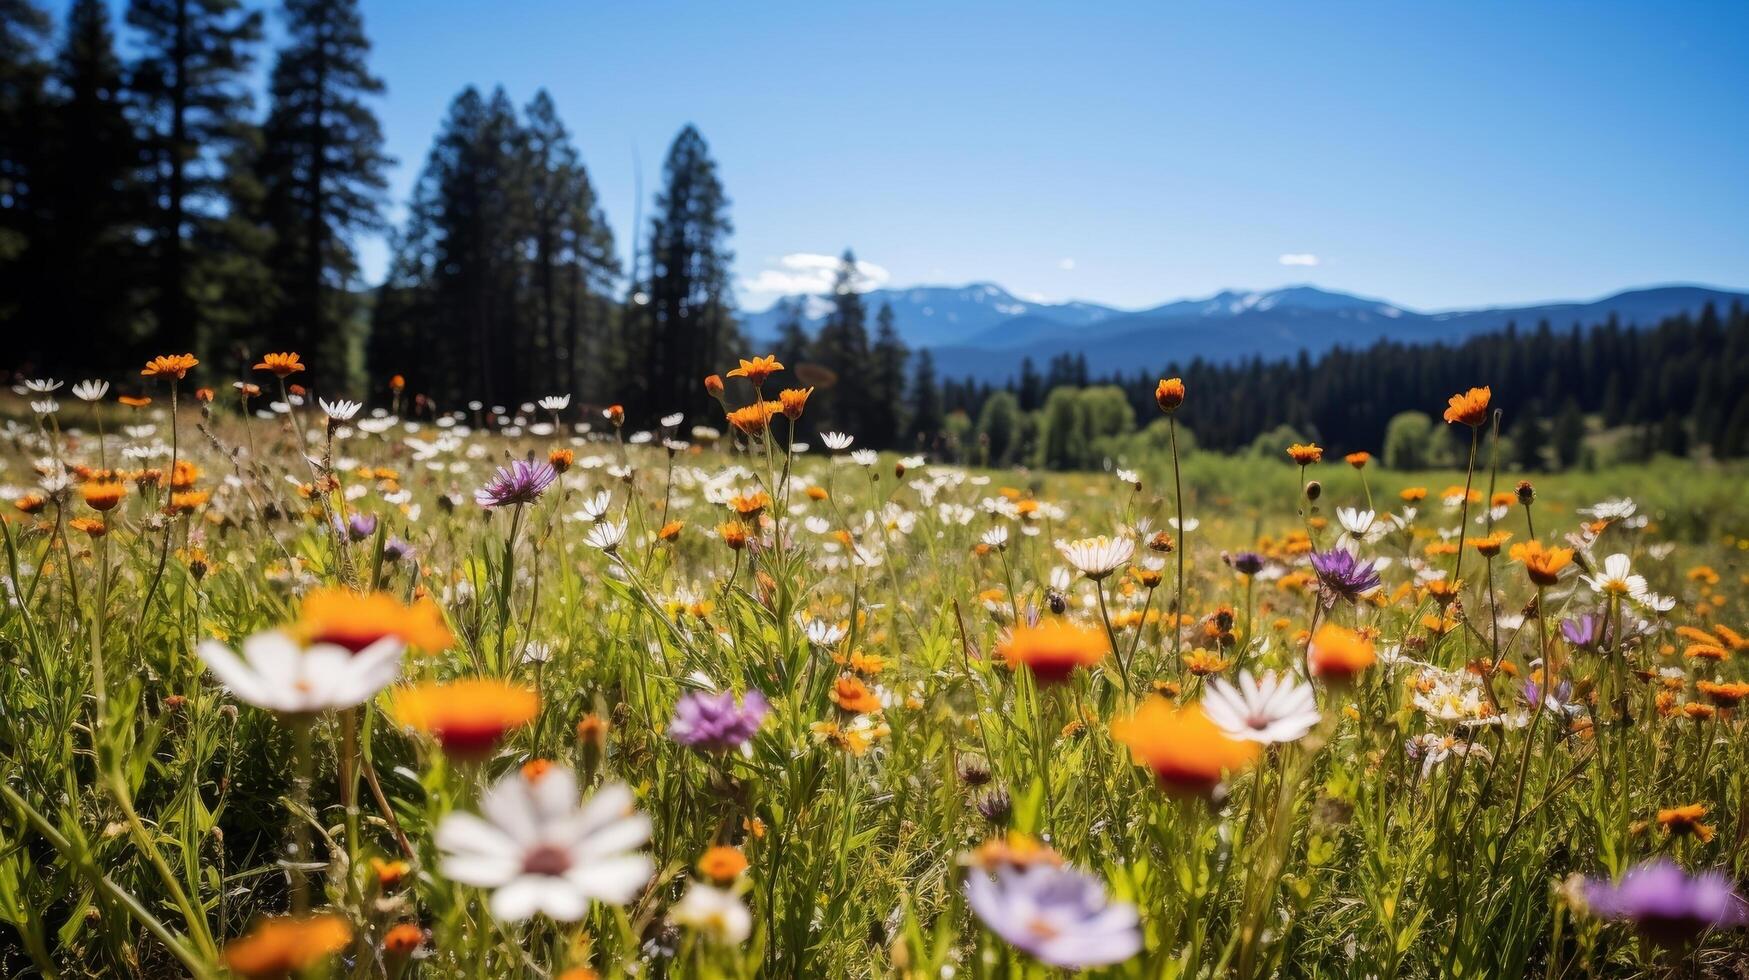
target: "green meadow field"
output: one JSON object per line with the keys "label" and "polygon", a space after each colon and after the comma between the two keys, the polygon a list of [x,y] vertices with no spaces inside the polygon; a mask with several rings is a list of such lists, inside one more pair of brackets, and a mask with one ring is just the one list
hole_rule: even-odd
{"label": "green meadow field", "polygon": [[7,976],[1008,977],[1090,970],[1095,976],[1738,976],[1743,908],[1723,880],[1676,866],[1745,872],[1749,811],[1742,723],[1749,516],[1741,467],[1682,461],[1544,475],[1494,468],[1484,425],[1474,469],[1394,473],[1369,460],[1150,455],[1099,473],[992,471],[869,452],[835,437],[792,448],[787,404],[732,380],[722,429],[653,428],[556,404],[488,420],[283,401],[269,377],[244,415],[234,389],[200,402],[170,372],[142,408],[38,392],[7,423],[0,690],[0,950]]}

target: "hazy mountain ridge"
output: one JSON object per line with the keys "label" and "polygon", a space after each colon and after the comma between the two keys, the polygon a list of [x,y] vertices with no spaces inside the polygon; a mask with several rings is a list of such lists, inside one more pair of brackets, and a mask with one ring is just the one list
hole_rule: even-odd
{"label": "hazy mountain ridge", "polygon": [[[1339,347],[1361,347],[1382,339],[1410,343],[1431,343],[1504,328],[1509,322],[1528,329],[1545,320],[1559,330],[1602,322],[1613,316],[1625,324],[1645,326],[1667,316],[1698,312],[1710,301],[1723,312],[1733,302],[1749,300],[1749,293],[1691,285],[1669,285],[1627,290],[1596,300],[1422,312],[1381,300],[1303,285],[1260,291],[1227,290],[1205,298],[1177,300],[1134,312],[1087,302],[1041,303],[1022,299],[991,283],[874,290],[864,295],[872,315],[884,303],[892,304],[899,331],[910,346],[932,348],[941,375],[999,381],[1016,373],[1024,356],[1041,366],[1057,353],[1083,353],[1093,374],[1150,369],[1195,358],[1223,361],[1259,355],[1281,357]],[[782,315],[782,303],[743,318],[753,338],[774,338]],[[822,297],[790,297],[803,306],[804,326],[812,333],[829,311],[830,303]]]}

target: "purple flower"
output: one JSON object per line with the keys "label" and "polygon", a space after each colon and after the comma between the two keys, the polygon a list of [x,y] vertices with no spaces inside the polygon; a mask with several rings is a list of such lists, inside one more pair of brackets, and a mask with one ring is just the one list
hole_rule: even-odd
{"label": "purple flower", "polygon": [[370,538],[375,534],[378,522],[374,515],[363,513],[355,513],[350,517],[345,526],[345,533],[348,539],[353,542],[360,542]]}
{"label": "purple flower", "polygon": [[557,478],[557,473],[549,463],[542,461],[515,460],[508,466],[499,468],[489,482],[475,492],[475,501],[483,507],[533,503]]}
{"label": "purple flower", "polygon": [[1657,858],[1630,868],[1617,884],[1604,879],[1586,879],[1583,896],[1589,912],[1602,919],[1628,921],[1642,935],[1663,946],[1679,945],[1712,928],[1737,928],[1749,923],[1749,904],[1734,891],[1727,877],[1715,870],[1692,876],[1666,858]]}
{"label": "purple flower", "polygon": [[679,744],[708,752],[723,752],[739,748],[755,734],[769,710],[769,705],[762,693],[755,689],[749,690],[739,705],[731,691],[689,693],[679,700],[669,730],[670,736]]}
{"label": "purple flower", "polygon": [[1382,581],[1374,562],[1361,562],[1353,552],[1341,547],[1323,552],[1314,552],[1310,559],[1328,601],[1340,597],[1352,602],[1381,585]]}
{"label": "purple flower", "polygon": [[1595,649],[1604,643],[1607,629],[1604,617],[1595,613],[1586,613],[1564,620],[1560,624],[1560,632],[1569,643],[1576,647]]}
{"label": "purple flower", "polygon": [[390,562],[398,562],[411,556],[416,549],[408,542],[398,538],[391,537],[385,541],[383,549],[384,560]]}
{"label": "purple flower", "polygon": [[1137,954],[1142,944],[1136,908],[1128,903],[1110,903],[1101,880],[1072,868],[1035,865],[1026,869],[1000,868],[993,878],[975,873],[966,879],[965,892],[968,904],[984,925],[1004,940],[1048,965],[1077,969],[1122,962]]}
{"label": "purple flower", "polygon": [[1263,556],[1255,552],[1246,551],[1224,556],[1226,561],[1235,571],[1248,576],[1253,576],[1262,570],[1265,564],[1265,560]]}

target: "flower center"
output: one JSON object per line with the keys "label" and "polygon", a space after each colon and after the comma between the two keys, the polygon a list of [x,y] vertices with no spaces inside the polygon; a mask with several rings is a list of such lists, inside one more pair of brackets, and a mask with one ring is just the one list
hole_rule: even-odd
{"label": "flower center", "polygon": [[552,845],[540,845],[528,852],[523,861],[523,869],[524,873],[554,876],[562,875],[571,868],[573,862],[570,854],[563,849]]}

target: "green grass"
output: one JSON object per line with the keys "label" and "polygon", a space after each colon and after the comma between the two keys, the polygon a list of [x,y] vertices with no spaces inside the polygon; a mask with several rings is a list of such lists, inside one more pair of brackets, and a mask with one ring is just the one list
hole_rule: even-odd
{"label": "green grass", "polygon": [[[1139,492],[1105,474],[982,473],[932,466],[895,480],[891,456],[868,469],[821,456],[625,447],[612,438],[470,435],[432,449],[439,430],[352,432],[331,448],[333,493],[280,422],[187,414],[175,435],[211,500],[167,518],[162,495],[135,486],[98,540],[68,524],[94,515],[73,487],[29,515],[7,506],[0,676],[0,973],[9,976],[222,976],[222,950],[260,921],[306,903],[344,918],[352,939],[311,976],[545,976],[584,965],[604,976],[1034,976],[1051,972],[980,925],[962,895],[968,853],[1007,832],[1036,837],[1139,911],[1143,951],[1099,976],[1724,976],[1749,950],[1738,931],[1665,950],[1571,902],[1570,875],[1613,876],[1656,854],[1742,879],[1748,860],[1743,723],[1729,712],[1693,721],[1680,706],[1705,702],[1694,681],[1743,678],[1740,664],[1685,658],[1676,627],[1746,631],[1744,470],[1677,463],[1536,477],[1536,536],[1558,545],[1596,501],[1632,496],[1650,523],[1613,522],[1591,548],[1596,559],[1620,551],[1676,606],[1639,637],[1586,653],[1558,638],[1558,618],[1605,605],[1569,573],[1517,627],[1536,594],[1517,563],[1468,551],[1450,634],[1435,636],[1412,566],[1452,567],[1426,548],[1459,519],[1436,498],[1466,473],[1364,471],[1377,509],[1398,512],[1404,486],[1429,487],[1413,525],[1362,549],[1390,560],[1379,599],[1318,609],[1294,532],[1331,547],[1337,507],[1365,507],[1361,474],[1336,460],[1312,468],[1323,495],[1308,507],[1291,464],[1199,454],[1185,459],[1185,630],[1173,637],[1175,553],[1152,591],[1127,574],[1071,586],[1065,617],[1109,634],[1122,654],[1045,686],[994,654],[1017,609],[1048,617],[1054,539],[1162,527],[1175,510],[1171,459],[1146,460]],[[1106,728],[1159,689],[1188,706],[1205,686],[1173,653],[1203,647],[1254,670],[1298,671],[1312,619],[1372,630],[1379,644],[1444,669],[1499,659],[1486,684],[1509,715],[1541,649],[1574,686],[1574,717],[1468,730],[1473,750],[1424,769],[1405,743],[1466,734],[1414,705],[1420,666],[1378,663],[1348,689],[1315,684],[1323,722],[1305,740],[1270,748],[1210,801],[1168,795]],[[393,691],[299,727],[228,694],[194,652],[202,639],[228,642],[298,622],[301,597],[321,585],[435,601],[455,643],[405,658],[401,683],[487,676],[539,691],[540,711],[483,761],[456,760],[395,720]],[[598,901],[579,922],[493,918],[489,892],[445,877],[435,827],[534,758],[573,768],[587,788],[624,781],[652,823],[650,885],[624,907]],[[773,710],[746,753],[699,754],[667,735],[678,698],[704,684],[767,694]],[[739,846],[750,865],[732,889],[752,914],[746,941],[721,944],[671,915],[712,844]],[[502,460],[571,447],[579,464],[519,515],[477,507],[471,496]],[[96,440],[25,424],[11,438],[3,477],[21,494],[37,483],[39,459],[98,466]],[[734,552],[718,537],[721,487],[772,493],[767,548]],[[630,530],[614,554],[585,544],[589,522],[563,520],[601,489]],[[832,699],[835,680],[858,666],[886,705],[859,722]],[[1220,554],[1263,549],[1288,575],[1247,588]],[[1712,839],[1666,834],[1656,811],[1698,802]],[[1048,505],[1034,518],[997,517],[983,505],[1006,485]],[[398,922],[426,930],[425,950],[413,961],[382,947]],[[335,513],[376,515],[378,534],[350,543],[327,523]],[[167,417],[150,434],[112,435],[104,457],[171,441]],[[842,625],[848,635],[826,649],[808,643],[802,620]],[[370,858],[407,860],[413,873],[391,891]],[[1521,475],[1481,468],[1475,485],[1510,492]],[[1009,527],[1008,550],[978,555],[979,535]],[[1515,504],[1496,526],[1526,541],[1526,511]],[[327,456],[318,416],[304,416],[312,456]],[[1013,801],[998,821],[978,808],[996,789]],[[411,541],[413,559],[381,560],[389,537]],[[603,746],[576,734],[589,716],[607,721]],[[874,733],[852,752],[828,726]],[[671,519],[686,522],[672,544],[653,537]]]}

